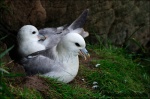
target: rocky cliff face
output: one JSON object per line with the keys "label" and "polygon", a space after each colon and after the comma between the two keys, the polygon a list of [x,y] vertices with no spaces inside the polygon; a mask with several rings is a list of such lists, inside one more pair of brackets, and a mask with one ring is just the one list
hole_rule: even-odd
{"label": "rocky cliff face", "polygon": [[128,46],[129,49],[133,51],[137,51],[141,48],[150,52],[150,1],[146,0],[136,1],[138,0],[2,0],[1,3],[0,7],[1,15],[0,20],[1,28],[7,28],[10,32],[13,31],[12,33],[17,32],[19,28],[26,24],[32,24],[39,28],[46,27],[58,26],[66,24],[71,22],[78,17],[79,13],[80,15],[84,9],[89,8],[90,12],[89,17],[85,25],[85,29],[90,32],[90,37],[88,38],[89,42],[94,42],[96,41],[94,36],[96,35],[100,35],[104,42],[108,42],[108,41],[116,45],[121,46]]}

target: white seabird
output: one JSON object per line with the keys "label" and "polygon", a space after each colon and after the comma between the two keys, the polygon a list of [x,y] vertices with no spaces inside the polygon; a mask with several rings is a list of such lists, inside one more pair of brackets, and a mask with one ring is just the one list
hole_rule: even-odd
{"label": "white seabird", "polygon": [[18,50],[19,54],[23,57],[35,52],[42,50],[45,50],[45,46],[44,45],[40,43],[40,39],[42,39],[45,37],[41,35],[40,35],[36,27],[35,27],[31,25],[26,25],[22,27],[19,31],[17,36],[18,44]]}
{"label": "white seabird", "polygon": [[84,49],[86,45],[84,40],[82,36],[77,33],[74,33],[75,30],[71,32],[73,33],[69,33],[62,37],[62,38],[56,46],[50,49],[45,50],[28,56],[23,58],[21,62],[21,63],[24,67],[27,73],[30,75],[39,73],[40,74],[47,77],[55,78],[59,81],[61,81],[65,83],[67,83],[73,80],[75,76],[76,76],[78,72],[79,64],[78,55],[81,49]]}

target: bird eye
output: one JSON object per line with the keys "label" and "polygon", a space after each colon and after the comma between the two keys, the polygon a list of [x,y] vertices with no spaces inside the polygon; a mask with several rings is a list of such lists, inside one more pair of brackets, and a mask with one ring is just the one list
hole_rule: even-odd
{"label": "bird eye", "polygon": [[76,46],[80,47],[80,44],[79,43],[75,43]]}
{"label": "bird eye", "polygon": [[36,31],[33,31],[32,34],[36,34]]}

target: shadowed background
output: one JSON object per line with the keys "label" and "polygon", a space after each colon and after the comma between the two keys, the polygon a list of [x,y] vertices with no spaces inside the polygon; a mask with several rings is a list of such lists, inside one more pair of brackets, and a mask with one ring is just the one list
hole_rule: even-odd
{"label": "shadowed background", "polygon": [[83,10],[88,8],[90,9],[90,13],[87,21],[84,27],[86,31],[89,31],[90,35],[87,39],[88,42],[92,43],[96,43],[95,36],[100,36],[100,40],[105,44],[105,43],[110,42],[115,45],[120,46],[125,46],[131,51],[137,52],[138,51],[150,52],[150,18],[149,20],[150,12],[150,1],[146,0],[138,0],[140,1],[134,0],[13,0],[15,1],[9,0],[1,0],[0,3],[0,9],[1,13],[0,18],[0,22],[1,36],[2,34],[6,34],[8,33],[16,35],[18,31],[22,26],[26,24],[30,24],[34,25],[40,29],[40,28],[45,27],[50,27],[54,26],[55,27],[70,23],[74,21],[82,12]]}

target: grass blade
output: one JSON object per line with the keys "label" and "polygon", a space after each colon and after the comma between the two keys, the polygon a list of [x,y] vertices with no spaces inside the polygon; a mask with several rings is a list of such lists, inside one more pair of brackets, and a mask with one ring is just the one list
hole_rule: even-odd
{"label": "grass blade", "polygon": [[5,36],[1,38],[0,37],[0,41],[6,38],[8,35]]}
{"label": "grass blade", "polygon": [[14,46],[15,45],[11,46],[11,47],[0,54],[0,58],[1,58],[11,50]]}
{"label": "grass blade", "polygon": [[0,68],[0,71],[5,73],[9,74],[9,72],[2,68]]}

